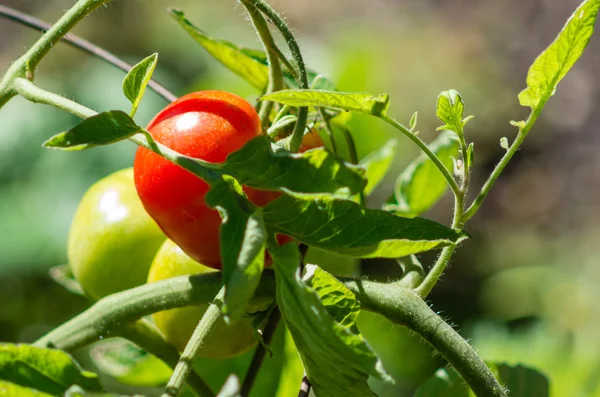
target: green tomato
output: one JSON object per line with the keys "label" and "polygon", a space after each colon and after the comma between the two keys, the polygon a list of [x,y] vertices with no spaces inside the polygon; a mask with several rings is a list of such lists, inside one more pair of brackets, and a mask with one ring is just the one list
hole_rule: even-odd
{"label": "green tomato", "polygon": [[[228,326],[222,318],[210,334],[198,353],[198,356],[208,358],[227,358],[237,356],[247,351],[256,344],[251,317],[244,317],[238,321]],[[200,305],[168,310],[153,314],[153,320],[164,335],[165,339],[175,346],[179,351],[183,351],[192,334],[208,307],[209,303]],[[174,277],[218,271],[197,262],[184,253],[181,248],[167,238],[154,259],[148,277],[148,282],[150,283]]]}
{"label": "green tomato", "polygon": [[129,168],[114,173],[96,182],[85,194],[76,212],[68,237],[68,260],[74,275],[87,295],[94,299],[99,299],[107,295],[145,284],[152,259],[166,238],[156,223],[145,211],[136,191],[133,178],[133,169]]}

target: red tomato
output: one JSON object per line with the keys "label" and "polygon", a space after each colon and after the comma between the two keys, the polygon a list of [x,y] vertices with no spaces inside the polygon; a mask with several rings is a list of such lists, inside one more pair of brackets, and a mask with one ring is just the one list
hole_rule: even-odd
{"label": "red tomato", "polygon": [[[150,214],[168,237],[183,249],[193,259],[212,268],[221,268],[219,245],[219,229],[221,219],[217,211],[210,208],[204,202],[205,195],[209,189],[209,185],[186,170],[172,163],[147,149],[139,147],[134,162],[134,172],[136,188],[146,211]],[[254,108],[245,100],[233,94],[220,91],[202,91],[185,95],[169,105],[150,122],[147,129],[156,141],[182,154],[214,163],[224,162],[229,153],[239,149],[248,141],[261,134],[261,122]],[[247,193],[251,200],[256,191],[248,189]]]}

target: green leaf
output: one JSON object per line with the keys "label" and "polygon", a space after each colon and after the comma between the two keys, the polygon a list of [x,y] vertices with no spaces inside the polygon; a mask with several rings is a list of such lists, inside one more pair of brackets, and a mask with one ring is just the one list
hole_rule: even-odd
{"label": "green leaf", "polygon": [[436,115],[445,125],[438,127],[438,130],[451,130],[458,134],[462,134],[464,124],[463,121],[464,103],[459,93],[455,90],[451,89],[452,90],[444,91],[439,95],[437,103]]}
{"label": "green leaf", "polygon": [[68,131],[57,134],[44,142],[43,146],[47,148],[66,150],[80,150],[102,145],[106,145],[126,139],[143,130],[136,124],[129,115],[121,111],[108,111],[96,115],[86,119]]}
{"label": "green leaf", "polygon": [[266,137],[257,137],[247,143],[244,147],[228,156],[226,161],[221,167],[237,179],[242,184],[265,190],[277,190],[286,189],[294,192],[309,193],[331,193],[345,196],[362,191],[367,182],[364,178],[364,169],[344,162],[323,148],[318,148],[302,153],[293,153],[271,144]]}
{"label": "green leaf", "polygon": [[558,84],[580,57],[588,44],[591,37],[600,7],[600,0],[585,0],[575,11],[555,40],[548,48],[539,55],[529,69],[526,80],[527,86],[519,95],[520,105],[531,107],[534,111],[538,108],[541,102],[545,102],[555,91]]}
{"label": "green leaf", "polygon": [[374,189],[382,180],[388,171],[391,165],[397,150],[398,140],[392,139],[379,149],[369,154],[362,159],[359,164],[366,168],[367,183],[364,192],[367,195],[371,194]]}
{"label": "green leaf", "polygon": [[359,331],[356,327],[356,320],[360,311],[360,304],[353,293],[340,281],[326,271],[315,265],[307,264],[305,268],[305,274],[302,279],[316,292],[327,311],[334,319],[337,323],[358,335]]}
{"label": "green leaf", "polygon": [[[226,67],[247,81],[252,85],[262,91],[265,89],[268,83],[268,61],[265,52],[261,50],[251,49],[239,46],[231,42],[214,38],[195,26],[187,19],[181,10],[171,9],[169,11],[174,19],[183,27],[193,39],[203,47],[212,56]],[[309,83],[318,89],[335,90],[335,84],[312,69],[307,69]],[[297,88],[298,86],[292,72],[284,68],[283,73],[285,82],[289,87]]]}
{"label": "green leaf", "polygon": [[[502,385],[508,389],[510,397],[548,397],[550,386],[547,377],[535,369],[526,367],[522,365],[509,365],[505,363],[492,363],[488,364]],[[439,396],[456,397],[471,397],[475,395],[455,370],[451,368],[440,369],[431,377],[422,384],[417,390],[415,397],[435,397]]]}
{"label": "green leaf", "polygon": [[0,343],[0,379],[25,387],[30,387],[49,394],[62,394],[71,386],[77,384],[88,390],[97,391],[101,390],[98,376],[94,373],[82,370],[70,355],[60,350],[39,348],[23,344]]}
{"label": "green leaf", "polygon": [[[402,216],[409,217],[417,216],[428,210],[443,196],[447,189],[447,183],[442,174],[430,158],[423,154],[405,168],[397,179],[394,191],[394,196],[389,205],[384,206],[384,209],[392,211]],[[453,166],[452,158],[458,158],[459,145],[453,132],[448,131],[443,133],[429,145],[431,151],[438,156],[446,168],[451,170]]]}
{"label": "green leaf", "polygon": [[52,395],[40,391],[25,387],[23,387],[13,383],[0,380],[0,397],[52,397]]}
{"label": "green leaf", "polygon": [[418,113],[419,112],[415,111],[412,116],[409,122],[409,128],[413,133],[417,125],[418,117]]}
{"label": "green leaf", "polygon": [[63,264],[65,265],[60,265],[50,268],[49,273],[50,277],[58,284],[63,287],[70,292],[76,295],[85,296],[83,289],[79,282],[75,279],[70,266],[67,264]]}
{"label": "green leaf", "polygon": [[261,55],[261,51],[249,50],[238,46],[228,41],[214,39],[191,23],[185,16],[181,10],[170,9],[169,12],[178,23],[183,27],[185,31],[211,55],[225,66],[260,90],[264,90],[268,83],[268,69],[265,62],[262,62],[256,58]]}
{"label": "green leaf", "polygon": [[385,211],[368,209],[353,201],[323,196],[285,195],[263,207],[264,220],[268,230],[291,236],[305,244],[343,255],[366,258],[378,257],[395,258],[417,253],[454,244],[463,239],[465,235],[435,222],[420,218],[402,218]]}
{"label": "green leaf", "polygon": [[241,387],[240,382],[238,378],[235,374],[231,374],[227,379],[216,397],[241,397]]}
{"label": "green leaf", "polygon": [[246,199],[241,186],[236,180],[225,175],[223,180],[212,187],[205,197],[206,203],[219,211],[223,219],[220,229],[220,245],[225,293],[223,312],[234,321],[240,318],[245,312],[246,307],[253,295],[260,280],[264,265],[266,244],[266,232],[260,210],[255,212],[251,203]]}
{"label": "green leaf", "polygon": [[347,328],[337,323],[322,304],[318,294],[301,280],[298,273],[298,267],[300,259],[297,247],[293,242],[280,247],[273,243],[268,246],[275,263],[276,283],[277,287],[276,296],[284,320],[295,342],[316,395],[323,397],[353,397],[376,396],[368,387],[367,380],[370,375],[382,380],[392,381],[385,372],[380,361],[360,334],[354,334]]}
{"label": "green leaf", "polygon": [[387,94],[383,94],[376,96],[360,93],[345,93],[321,90],[282,90],[262,96],[259,100],[265,100],[272,101],[295,107],[304,107],[308,106],[323,107],[359,112],[377,116],[384,116],[389,106],[389,98]]}
{"label": "green leaf", "polygon": [[115,378],[122,383],[135,386],[150,387],[163,385],[167,383],[172,373],[171,368],[154,356],[148,353],[134,344],[124,339],[112,339],[96,343],[90,350],[90,356],[95,365],[104,373]]}
{"label": "green leaf", "polygon": [[130,70],[124,79],[122,84],[122,88],[125,95],[130,101],[132,104],[132,109],[130,114],[133,118],[142,99],[147,85],[151,78],[157,63],[158,58],[158,54],[154,53],[137,64]]}

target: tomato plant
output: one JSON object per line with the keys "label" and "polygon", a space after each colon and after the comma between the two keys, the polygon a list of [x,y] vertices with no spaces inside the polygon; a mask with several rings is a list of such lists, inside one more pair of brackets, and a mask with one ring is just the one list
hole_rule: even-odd
{"label": "tomato plant", "polygon": [[[499,362],[486,362],[450,324],[430,307],[427,298],[443,275],[457,248],[469,236],[465,229],[514,155],[518,152],[561,80],[576,63],[590,40],[600,7],[599,0],[584,0],[552,44],[533,63],[526,77],[526,88],[518,95],[519,103],[531,111],[527,119],[510,123],[518,129],[513,139],[502,138],[503,155],[479,191],[473,188],[471,178],[475,147],[466,129],[470,120],[462,96],[454,88],[440,93],[435,111],[443,132],[427,144],[418,133],[416,112],[406,125],[389,115],[389,96],[339,91],[329,79],[306,67],[299,45],[287,23],[265,0],[241,0],[261,41],[264,50],[247,49],[207,35],[176,9],[170,14],[203,49],[257,89],[260,96],[254,106],[234,94],[221,91],[200,91],[177,98],[151,78],[158,61],[156,53],[128,68],[89,43],[65,36],[76,23],[109,0],[80,0],[29,50],[11,65],[0,83],[0,107],[16,96],[57,108],[84,119],[79,124],[46,140],[43,147],[67,151],[88,149],[127,140],[139,146],[134,162],[135,187],[144,209],[132,192],[131,171],[124,171],[99,182],[85,197],[72,227],[69,255],[74,274],[91,297],[100,298],[93,306],[30,345],[0,344],[0,390],[13,394],[85,395],[108,390],[95,373],[84,371],[67,353],[104,338],[123,337],[139,346],[119,349],[117,362],[136,374],[152,373],[139,358],[152,353],[174,370],[164,386],[164,397],[180,395],[185,385],[200,397],[217,395],[193,367],[197,357],[232,357],[257,345],[242,383],[233,367],[218,396],[249,396],[278,324],[285,326],[293,343],[286,345],[276,389],[283,396],[313,393],[317,396],[374,396],[373,384],[390,385],[395,380],[363,334],[357,321],[360,311],[371,311],[419,336],[450,365],[436,372],[415,391],[417,396],[447,395],[460,396],[550,396],[549,378],[533,368]],[[63,38],[127,70],[122,91],[132,104],[131,111],[113,110],[100,113],[34,84],[35,68],[55,44]],[[387,202],[379,208],[368,208],[366,199],[389,169],[397,145],[393,141],[359,161],[353,137],[348,113],[360,113],[379,120],[416,145],[423,152],[399,176]],[[304,259],[309,247],[336,256],[355,259],[382,258],[397,267],[398,276],[381,282],[364,277],[338,277]],[[172,102],[144,128],[133,119],[148,86]],[[451,223],[447,226],[421,217],[449,190],[455,203]],[[280,49],[268,24],[273,23],[289,48],[290,58]],[[440,249],[432,264],[422,264],[417,254]],[[163,236],[151,217],[170,238],[147,267]],[[339,155],[337,137],[342,136],[348,159]],[[21,16],[29,25],[39,23]],[[149,283],[137,287],[147,276]],[[320,136],[328,138],[325,148]]]}

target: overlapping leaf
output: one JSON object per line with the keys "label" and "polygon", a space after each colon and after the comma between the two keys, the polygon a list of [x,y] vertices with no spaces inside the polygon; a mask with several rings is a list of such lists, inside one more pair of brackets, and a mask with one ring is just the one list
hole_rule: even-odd
{"label": "overlapping leaf", "polygon": [[378,359],[361,335],[352,333],[349,328],[341,325],[333,318],[322,303],[318,294],[301,280],[298,273],[299,254],[296,246],[292,243],[280,247],[270,244],[269,249],[274,259],[277,282],[277,300],[284,319],[299,351],[306,370],[316,395],[323,397],[334,397],[342,396],[353,397],[376,396],[368,387],[367,380],[371,375],[385,381],[391,381]]}
{"label": "overlapping leaf", "polygon": [[366,168],[367,185],[364,191],[368,196],[383,179],[390,167],[397,150],[398,141],[393,139],[392,139],[379,149],[369,154],[362,159],[359,164]]}
{"label": "overlapping leaf", "polygon": [[208,205],[219,210],[223,219],[220,229],[220,245],[225,292],[223,312],[234,320],[238,319],[244,312],[245,307],[252,297],[260,280],[264,265],[266,242],[266,232],[260,211],[255,211],[246,199],[241,186],[235,179],[225,176],[222,181],[213,186],[204,199]]}
{"label": "overlapping leaf", "polygon": [[[406,217],[412,217],[420,215],[432,207],[444,194],[447,190],[447,182],[439,170],[428,156],[422,154],[405,169],[397,179],[394,191],[394,196],[384,208]],[[457,159],[460,146],[453,132],[445,131],[429,145],[432,152],[438,156],[446,168],[451,170],[453,166],[453,157]]]}
{"label": "overlapping leaf", "polygon": [[229,155],[226,161],[221,168],[232,175],[242,184],[268,190],[276,190],[283,188],[294,192],[311,193],[331,193],[339,195],[355,194],[361,191],[367,183],[364,177],[364,169],[344,162],[323,148],[318,148],[302,153],[291,153],[273,145],[264,137],[259,137],[252,140],[239,150]]}
{"label": "overlapping leaf", "polygon": [[82,370],[76,362],[66,353],[60,350],[40,348],[22,344],[0,343],[0,380],[31,388],[46,393],[55,395],[64,393],[71,385],[78,385],[89,391],[100,391],[101,388],[97,374]]}
{"label": "overlapping leaf", "polygon": [[542,100],[547,100],[555,91],[558,84],[580,57],[587,45],[593,32],[600,6],[600,0],[585,0],[575,11],[555,40],[545,51],[541,53],[531,66],[526,77],[527,87],[519,95],[520,105],[530,107],[535,111]]}
{"label": "overlapping leaf", "polygon": [[270,230],[289,235],[308,245],[343,255],[366,258],[375,257],[383,257],[396,258],[454,244],[466,236],[435,222],[420,218],[402,218],[385,211],[366,209],[353,201],[336,199],[326,196],[315,196],[286,195],[269,204],[263,209],[265,223]]}
{"label": "overlapping leaf", "polygon": [[119,110],[104,112],[88,118],[78,124],[68,131],[57,134],[46,141],[43,146],[47,148],[66,150],[79,150],[91,148],[97,146],[111,144],[128,138],[143,130],[125,113]]}
{"label": "overlapping leaf", "polygon": [[[260,50],[245,48],[228,41],[214,38],[194,25],[186,18],[184,13],[180,10],[171,9],[170,12],[174,18],[194,40],[204,48],[211,56],[255,87],[262,91],[266,88],[268,81],[268,61],[265,52]],[[309,82],[314,82],[318,83],[312,88],[331,90],[335,90],[335,85],[329,80],[325,78],[316,71],[308,69],[307,72]],[[297,83],[292,72],[284,68],[283,73],[286,84],[290,87],[298,87]]]}

